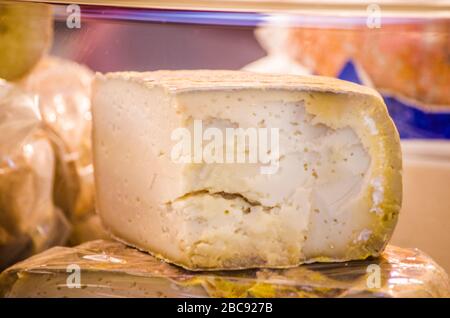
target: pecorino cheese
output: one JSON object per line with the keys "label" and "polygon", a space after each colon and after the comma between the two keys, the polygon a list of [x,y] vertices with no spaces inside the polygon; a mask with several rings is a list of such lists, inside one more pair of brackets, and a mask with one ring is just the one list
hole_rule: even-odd
{"label": "pecorino cheese", "polygon": [[96,76],[93,97],[93,143],[97,207],[103,222],[115,238],[190,270],[236,269],[259,267],[289,267],[316,261],[345,261],[379,255],[389,239],[396,223],[401,203],[401,158],[398,134],[379,95],[369,88],[331,78],[257,74],[244,72],[199,70],[195,71],[164,71],[141,73],[113,73]]}

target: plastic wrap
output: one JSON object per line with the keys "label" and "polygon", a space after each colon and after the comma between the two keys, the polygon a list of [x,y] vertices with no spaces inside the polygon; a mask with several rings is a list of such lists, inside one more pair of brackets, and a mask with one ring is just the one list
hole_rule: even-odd
{"label": "plastic wrap", "polygon": [[150,255],[128,247],[118,242],[97,240],[72,248],[56,247],[9,268],[0,277],[0,296],[7,297],[448,297],[450,287],[447,274],[426,255],[416,249],[403,249],[389,245],[381,258],[362,261],[339,263],[320,263],[305,265],[290,269],[207,272],[190,272],[164,262]]}
{"label": "plastic wrap", "polygon": [[45,57],[28,77],[19,84],[26,90],[39,97],[39,107],[46,130],[50,138],[55,154],[55,172],[54,197],[55,204],[62,209],[72,224],[74,230],[70,240],[72,244],[78,244],[88,239],[102,238],[106,235],[99,221],[96,221],[94,201],[94,185],[92,159],[91,130],[91,107],[90,102],[91,86],[94,75],[88,68],[73,62],[53,57]]}
{"label": "plastic wrap", "polygon": [[0,81],[0,270],[15,262],[54,245],[62,244],[66,241],[69,230],[69,226],[60,210],[54,206],[52,198],[54,175],[54,155],[51,144],[42,129],[37,103],[34,97],[3,81]]}
{"label": "plastic wrap", "polygon": [[39,97],[39,108],[44,123],[47,128],[58,137],[52,140],[55,145],[57,164],[56,168],[55,201],[68,215],[78,217],[93,210],[93,193],[92,156],[90,136],[91,128],[90,95],[93,73],[88,69],[73,62],[53,57],[47,57],[42,60],[31,74],[24,80],[20,84],[25,90]]}

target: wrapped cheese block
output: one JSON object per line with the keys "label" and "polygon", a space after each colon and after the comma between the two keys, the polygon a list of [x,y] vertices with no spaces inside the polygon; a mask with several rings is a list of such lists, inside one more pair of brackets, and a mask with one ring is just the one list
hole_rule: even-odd
{"label": "wrapped cheese block", "polygon": [[53,197],[56,205],[62,209],[73,225],[73,232],[70,240],[72,244],[79,244],[87,238],[94,239],[105,238],[106,234],[101,226],[99,218],[95,215],[91,136],[91,106],[90,99],[92,82],[94,74],[86,67],[70,61],[50,56],[45,56],[32,73],[19,83],[28,93],[38,96],[40,112],[55,153],[55,180]]}
{"label": "wrapped cheese block", "polygon": [[55,201],[70,217],[77,217],[94,210],[93,197],[93,184],[91,150],[91,128],[90,97],[93,74],[88,68],[73,62],[54,57],[46,56],[37,66],[31,74],[19,83],[28,93],[38,96],[40,112],[44,123],[52,138],[57,158],[56,170]]}
{"label": "wrapped cheese block", "polygon": [[449,297],[450,284],[447,274],[429,257],[416,249],[404,249],[392,246],[388,246],[380,258],[349,262],[341,264],[331,263],[319,263],[304,265],[289,269],[265,269],[234,271],[204,272],[187,271],[159,260],[152,256],[116,242],[97,240],[72,248],[56,247],[33,257],[10,268],[0,275],[0,297]]}
{"label": "wrapped cheese block", "polygon": [[52,198],[54,175],[54,155],[51,144],[42,128],[36,99],[10,84],[0,80],[0,270],[18,261],[52,246],[65,243],[68,235],[69,226],[64,216],[59,209],[54,206]]}
{"label": "wrapped cheese block", "polygon": [[142,73],[114,73],[98,76],[94,85],[93,100],[93,139],[97,208],[104,224],[117,239],[171,262],[192,270],[238,269],[260,267],[291,267],[303,263],[345,261],[379,255],[392,234],[401,204],[401,159],[398,134],[379,95],[369,88],[331,78],[270,75],[232,71],[165,71]]}

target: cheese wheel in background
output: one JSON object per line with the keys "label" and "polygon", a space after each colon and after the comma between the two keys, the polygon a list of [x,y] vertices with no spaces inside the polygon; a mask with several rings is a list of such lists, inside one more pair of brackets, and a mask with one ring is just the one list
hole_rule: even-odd
{"label": "cheese wheel in background", "polygon": [[348,61],[354,61],[364,70],[377,89],[410,98],[427,105],[445,106],[450,104],[450,63],[448,58],[450,25],[447,21],[433,21],[433,22],[409,24],[384,24],[379,28],[370,29],[366,25],[360,26],[356,25],[349,28],[293,28],[289,30],[284,46],[287,54],[309,69],[315,74],[329,76],[337,76]]}
{"label": "cheese wheel in background", "polygon": [[42,128],[36,98],[11,84],[0,80],[0,270],[29,256],[55,245],[60,245],[66,242],[69,232],[69,224],[60,210],[54,205],[52,196],[53,190],[55,156],[49,139]]}

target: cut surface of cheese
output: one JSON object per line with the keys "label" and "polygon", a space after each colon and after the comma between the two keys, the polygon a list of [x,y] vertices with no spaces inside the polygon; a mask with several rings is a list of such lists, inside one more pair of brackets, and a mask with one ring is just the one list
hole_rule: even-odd
{"label": "cut surface of cheese", "polygon": [[113,73],[96,76],[93,97],[93,125],[94,161],[98,210],[104,224],[117,239],[191,270],[214,269],[234,269],[258,267],[288,267],[315,261],[343,261],[379,255],[392,234],[401,204],[401,158],[398,134],[379,95],[369,88],[330,78],[259,74],[245,72],[200,70],[196,71],[163,71],[143,73]]}

